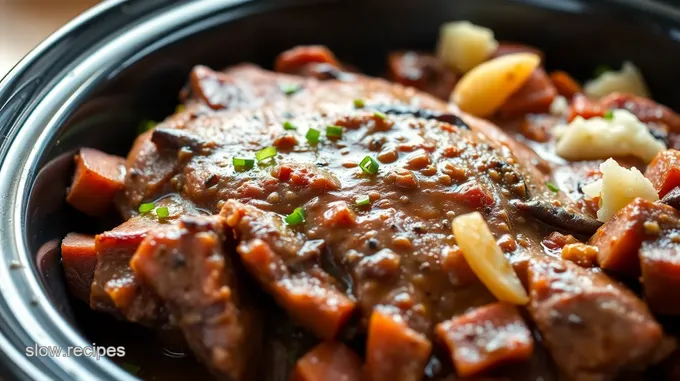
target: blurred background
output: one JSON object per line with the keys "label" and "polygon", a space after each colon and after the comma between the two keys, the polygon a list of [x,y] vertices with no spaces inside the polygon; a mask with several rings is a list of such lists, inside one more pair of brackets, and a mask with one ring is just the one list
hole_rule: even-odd
{"label": "blurred background", "polygon": [[0,78],[4,76],[22,57],[45,38],[71,19],[97,3],[99,0],[0,0]]}

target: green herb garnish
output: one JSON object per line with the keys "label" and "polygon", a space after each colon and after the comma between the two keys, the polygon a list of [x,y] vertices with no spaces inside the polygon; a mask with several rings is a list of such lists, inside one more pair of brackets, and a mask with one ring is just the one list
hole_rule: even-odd
{"label": "green herb garnish", "polygon": [[150,212],[155,208],[155,204],[153,203],[144,203],[139,206],[138,211],[141,213],[146,213]]}
{"label": "green herb garnish", "polygon": [[604,114],[604,119],[608,120],[612,120],[613,118],[613,110],[606,110]]}
{"label": "green herb garnish", "polygon": [[156,210],[156,215],[157,215],[159,219],[164,219],[168,217],[169,217],[169,211],[168,207],[158,207]]}
{"label": "green herb garnish", "polygon": [[295,208],[293,212],[285,217],[285,222],[289,225],[296,225],[304,222],[305,218],[304,213],[302,208]]}
{"label": "green herb garnish", "polygon": [[287,121],[283,123],[283,128],[286,130],[295,130],[298,128],[295,125],[288,121]]}
{"label": "green herb garnish", "polygon": [[355,108],[361,108],[365,107],[365,103],[363,99],[355,99],[353,102]]}
{"label": "green herb garnish", "polygon": [[310,143],[315,144],[319,142],[320,132],[319,130],[312,128],[310,128],[306,134],[306,138]]}
{"label": "green herb garnish", "polygon": [[255,161],[254,159],[242,158],[233,158],[232,160],[234,167],[238,168],[239,169],[250,169],[254,167]]}
{"label": "green herb garnish", "polygon": [[367,156],[360,162],[359,166],[364,172],[372,175],[377,173],[379,168],[379,164],[372,157],[368,156]]}
{"label": "green herb garnish", "polygon": [[384,113],[377,111],[375,111],[373,115],[376,117],[381,118],[379,119],[385,120],[387,117],[388,116]]}
{"label": "green herb garnish", "polygon": [[326,136],[330,138],[341,138],[343,133],[343,128],[344,127],[331,125],[326,127]]}
{"label": "green herb garnish", "polygon": [[560,191],[558,187],[554,184],[551,182],[546,182],[546,187],[553,192],[557,193],[558,192]]}
{"label": "green herb garnish", "polygon": [[268,159],[273,157],[277,154],[277,150],[276,147],[271,146],[263,149],[257,152],[256,155],[258,162],[261,162]]}
{"label": "green herb garnish", "polygon": [[355,200],[356,205],[361,206],[369,205],[371,201],[369,196],[367,195],[359,195]]}
{"label": "green herb garnish", "polygon": [[284,94],[289,96],[294,94],[298,92],[301,88],[301,85],[297,84],[292,84],[288,83],[290,84],[279,84],[279,86],[281,90]]}

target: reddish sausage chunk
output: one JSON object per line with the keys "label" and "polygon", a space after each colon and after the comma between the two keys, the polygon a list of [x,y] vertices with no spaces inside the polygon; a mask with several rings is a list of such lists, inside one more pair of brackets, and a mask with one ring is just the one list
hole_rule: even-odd
{"label": "reddish sausage chunk", "polygon": [[110,155],[94,149],[82,148],[74,158],[76,166],[75,175],[67,196],[67,202],[79,210],[89,215],[96,216],[106,213],[111,208],[115,195],[124,188],[125,168],[125,159],[117,156]]}
{"label": "reddish sausage chunk", "polygon": [[361,360],[354,352],[342,343],[334,342],[322,342],[303,356],[297,362],[290,379],[292,381],[361,381]]}
{"label": "reddish sausage chunk", "polygon": [[634,277],[640,275],[640,265],[638,257],[638,253],[643,241],[656,239],[654,228],[659,229],[661,225],[669,224],[671,217],[674,221],[678,221],[678,212],[670,206],[638,198],[620,210],[591,237],[589,244],[598,247],[598,262],[602,268],[624,275]]}
{"label": "reddish sausage chunk", "polygon": [[89,303],[90,295],[90,290],[94,275],[94,272],[97,261],[94,236],[77,233],[69,233],[63,240],[61,246],[62,263],[65,271],[67,286],[74,296]]}
{"label": "reddish sausage chunk", "polygon": [[639,252],[645,299],[651,310],[656,313],[666,315],[680,315],[680,233],[676,230],[667,230],[661,233],[655,240],[644,242]]}
{"label": "reddish sausage chunk", "polygon": [[645,171],[645,175],[652,183],[659,193],[659,197],[663,197],[674,188],[680,185],[680,151],[674,150],[667,150],[658,153]]}
{"label": "reddish sausage chunk", "polygon": [[526,360],[531,357],[533,350],[533,339],[529,330],[522,319],[516,307],[505,303],[496,303],[474,309],[465,314],[439,324],[436,329],[439,337],[446,345],[451,353],[452,360],[459,375],[465,377],[479,374],[505,362]]}
{"label": "reddish sausage chunk", "polygon": [[378,307],[372,313],[369,324],[366,350],[365,381],[381,381],[385,380],[396,381],[418,381],[422,379],[425,366],[429,358],[431,350],[431,343],[425,336],[409,328],[398,314],[385,308]]}

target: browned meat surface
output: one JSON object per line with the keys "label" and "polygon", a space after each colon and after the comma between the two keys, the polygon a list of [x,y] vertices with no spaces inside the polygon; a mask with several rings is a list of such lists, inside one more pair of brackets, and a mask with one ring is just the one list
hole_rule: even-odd
{"label": "browned meat surface", "polygon": [[[152,134],[140,137],[128,160],[130,166],[125,198],[120,204],[125,212],[135,208],[141,200],[150,200],[170,191],[215,214],[220,211],[236,234],[240,259],[250,273],[293,319],[321,338],[337,338],[357,309],[360,331],[372,332],[368,320],[377,305],[391,306],[391,314],[409,333],[431,339],[436,324],[495,300],[483,284],[455,262],[455,237],[451,235],[450,217],[477,210],[481,211],[506,252],[519,258],[515,263],[522,275],[529,258],[544,256],[540,242],[547,230],[543,222],[577,233],[593,232],[600,223],[563,206],[569,202],[544,187],[547,166],[533,151],[512,139],[491,123],[465,115],[424,94],[381,80],[358,76],[352,81],[323,81],[271,73],[246,64],[218,74],[200,66],[192,74],[191,98],[187,110],[158,125]],[[642,365],[662,336],[660,328],[648,315],[640,314],[649,321],[639,329],[644,340],[628,342],[633,359]],[[565,297],[565,307],[596,322],[607,319],[629,325],[629,312],[580,308]],[[272,146],[279,148],[275,157],[245,170],[233,167],[233,157],[253,158],[259,150]],[[561,367],[574,375],[581,371],[582,364],[575,365],[555,345],[553,355]],[[624,365],[596,358],[593,373],[614,374]],[[611,291],[600,298],[626,297],[624,305],[633,310],[642,302],[621,291]],[[364,172],[358,165],[368,155],[380,165],[375,175]],[[304,222],[288,226],[283,218],[302,207]],[[343,127],[339,140],[326,137],[326,125]],[[318,143],[309,142],[305,136],[310,129],[318,129],[321,135]],[[602,288],[618,287],[604,275],[597,276]],[[149,162],[162,163],[166,171],[148,171]],[[356,198],[365,194],[370,204],[357,206]],[[536,316],[540,317],[546,302],[535,304]],[[595,353],[604,346],[594,338]],[[286,121],[296,129],[283,129]],[[542,201],[560,199],[562,204]]]}
{"label": "browned meat surface", "polygon": [[609,279],[603,274],[589,271],[569,262],[561,262],[547,257],[543,260],[534,259],[529,266],[529,285],[531,300],[529,309],[545,343],[559,367],[574,380],[608,380],[619,374],[642,369],[668,354],[662,344],[663,335],[661,327],[654,319],[645,304],[629,291]]}
{"label": "browned meat surface", "polygon": [[130,321],[153,325],[161,325],[166,323],[167,315],[163,305],[154,293],[139,280],[136,274],[129,265],[130,260],[140,244],[149,232],[164,225],[176,223],[179,215],[196,215],[200,212],[185,201],[176,196],[167,196],[156,203],[156,207],[167,207],[170,214],[167,218],[161,220],[155,215],[155,211],[134,216],[122,224],[110,231],[95,236],[95,250],[97,254],[97,262],[94,272],[94,277],[91,288],[90,304],[93,309],[114,313]]}
{"label": "browned meat surface", "polygon": [[261,320],[241,285],[230,257],[224,253],[228,242],[223,219],[217,216],[209,217],[185,217],[176,225],[156,230],[145,238],[131,261],[132,268],[145,284],[151,287],[168,308],[172,319],[182,330],[195,355],[218,375],[229,380],[251,380],[256,370],[257,356],[261,349]]}
{"label": "browned meat surface", "polygon": [[[550,154],[554,149],[553,125],[577,115],[602,116],[606,107],[575,93],[570,116],[526,115],[529,111],[545,113],[556,94],[579,90],[570,78],[551,78],[541,66],[496,114],[506,129],[464,113],[437,98],[446,98],[458,79],[433,56],[401,52],[390,57],[390,75],[406,86],[350,72],[322,45],[287,50],[275,63],[279,74],[243,64],[219,73],[203,66],[195,67],[183,95],[184,108],[137,138],[126,160],[125,186],[115,203],[127,222],[94,238],[95,266],[90,298],[92,308],[154,327],[180,328],[195,355],[221,379],[253,380],[251,365],[270,361],[261,337],[259,313],[270,304],[283,325],[294,323],[300,335],[322,339],[323,345],[299,347],[282,376],[303,380],[405,381],[456,379],[557,380],[555,366],[565,380],[612,380],[624,374],[632,377],[666,357],[674,347],[642,300],[594,266],[623,275],[643,275],[644,293],[656,313],[677,314],[660,306],[678,284],[675,233],[680,228],[672,206],[636,200],[605,225],[593,218],[599,200],[584,197],[581,187],[600,177],[597,161],[567,164]],[[527,309],[500,303],[487,288],[463,243],[452,232],[451,221],[458,215],[478,211],[531,298]],[[66,255],[86,280],[92,252],[65,241]],[[674,165],[660,162],[659,186],[673,187]],[[502,44],[495,56],[530,49],[525,46]],[[647,103],[627,98],[639,112],[651,113]],[[140,204],[152,202],[154,210],[139,214]],[[249,295],[261,289],[267,292],[263,301]],[[652,238],[650,220],[660,227]],[[305,342],[296,335],[290,342]]]}

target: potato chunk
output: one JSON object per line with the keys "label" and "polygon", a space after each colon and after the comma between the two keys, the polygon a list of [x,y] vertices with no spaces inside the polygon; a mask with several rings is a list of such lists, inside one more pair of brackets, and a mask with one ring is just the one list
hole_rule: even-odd
{"label": "potato chunk", "polygon": [[625,62],[620,71],[606,71],[596,78],[588,82],[584,86],[584,90],[587,95],[596,98],[600,98],[613,93],[618,92],[647,97],[651,96],[642,75],[637,67],[630,62]]}
{"label": "potato chunk", "polygon": [[506,101],[509,97],[523,86],[540,63],[540,56],[530,53],[516,53],[498,57],[477,66],[462,77],[451,94],[450,101],[457,104],[461,110],[480,117],[486,117],[497,111]]}
{"label": "potato chunk", "polygon": [[583,192],[587,195],[593,198],[600,197],[600,208],[597,212],[598,220],[605,222],[611,218],[616,212],[624,207],[638,197],[651,201],[658,201],[658,195],[651,182],[646,178],[642,174],[638,169],[634,168],[627,169],[622,167],[614,160],[610,158],[599,166],[603,175],[602,179],[596,181],[583,187]]}
{"label": "potato chunk", "polygon": [[558,140],[556,146],[556,153],[563,158],[570,160],[586,160],[605,159],[609,157],[632,155],[637,157],[649,163],[657,153],[666,149],[665,144],[655,138],[638,118],[627,110],[614,110],[610,119],[602,117],[594,117],[587,119],[576,117],[568,126],[560,126],[557,130]]}
{"label": "potato chunk", "polygon": [[444,24],[441,28],[437,51],[437,55],[444,64],[450,68],[461,74],[465,73],[486,60],[495,52],[499,44],[495,39],[493,31],[487,28],[475,25],[467,21],[458,21]]}

